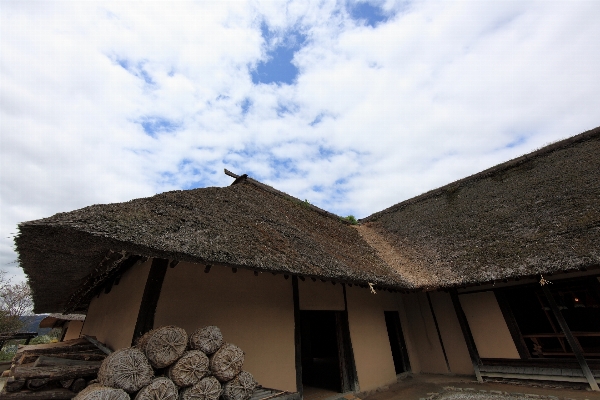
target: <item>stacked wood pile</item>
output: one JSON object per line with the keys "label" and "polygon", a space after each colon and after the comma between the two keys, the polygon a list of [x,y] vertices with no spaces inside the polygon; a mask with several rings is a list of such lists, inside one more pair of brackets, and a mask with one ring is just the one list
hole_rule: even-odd
{"label": "stacked wood pile", "polygon": [[92,338],[82,338],[61,342],[36,345],[20,346],[12,361],[11,369],[4,372],[9,376],[0,397],[8,399],[71,399],[88,386],[89,382],[95,379],[102,362],[110,351]]}
{"label": "stacked wood pile", "polygon": [[106,357],[98,372],[98,382],[91,385],[77,395],[76,400],[119,400],[124,399],[147,400],[216,400],[221,397],[225,400],[249,400],[258,384],[250,373],[242,370],[244,359],[244,352],[233,344],[225,343],[219,328],[211,326],[196,330],[189,337],[184,329],[173,326],[166,326],[152,330],[140,338],[134,347],[119,350]]}

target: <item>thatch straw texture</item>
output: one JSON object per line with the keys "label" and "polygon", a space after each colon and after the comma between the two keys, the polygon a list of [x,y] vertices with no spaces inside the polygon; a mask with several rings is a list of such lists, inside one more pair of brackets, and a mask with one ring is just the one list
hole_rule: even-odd
{"label": "thatch straw texture", "polygon": [[[235,185],[223,188],[207,188],[163,193],[149,198],[138,199],[123,203],[90,206],[83,209],[21,224],[16,242],[20,263],[28,276],[32,289],[36,312],[62,312],[75,288],[93,274],[102,275],[96,269],[102,264],[105,269],[113,268],[111,263],[102,263],[110,249],[131,254],[193,262],[204,265],[208,263],[250,268],[262,271],[296,274],[339,280],[369,282],[403,286],[405,281],[386,265],[351,226],[292,197],[271,190],[249,178]],[[80,304],[80,309],[85,309],[88,304]]]}
{"label": "thatch straw texture", "polygon": [[223,336],[219,328],[215,326],[206,326],[195,331],[190,337],[190,348],[200,350],[206,354],[210,355],[216,352],[223,344]]}
{"label": "thatch straw texture", "polygon": [[230,343],[226,343],[210,358],[210,369],[213,375],[221,382],[226,382],[232,379],[241,372],[244,360],[244,353],[240,348],[235,345]]}
{"label": "thatch straw texture", "polygon": [[130,393],[136,392],[151,382],[154,376],[154,372],[146,357],[141,351],[136,348],[125,348],[111,353],[102,363],[98,373],[98,380],[104,386],[122,389]]}
{"label": "thatch straw texture", "polygon": [[220,382],[214,377],[210,376],[203,379],[192,387],[185,388],[180,391],[180,400],[218,400],[222,392],[222,388]]}
{"label": "thatch straw texture", "polygon": [[164,377],[160,377],[155,379],[147,386],[141,389],[136,396],[134,400],[177,400],[179,395],[177,386],[169,379]]}
{"label": "thatch straw texture", "polygon": [[401,275],[414,279],[413,284],[418,287],[438,287],[462,285],[514,277],[590,268],[600,264],[600,127],[591,131],[552,145],[451,184],[398,204],[362,220],[361,233],[383,259]]}
{"label": "thatch straw texture", "polygon": [[253,376],[247,371],[241,371],[235,378],[228,382],[223,386],[223,392],[222,396],[224,400],[247,400],[251,398],[254,391],[257,385],[257,383]]}
{"label": "thatch straw texture", "polygon": [[184,353],[184,355],[171,366],[168,371],[168,376],[177,386],[182,387],[192,386],[210,373],[209,363],[209,359],[201,350],[192,350]]}
{"label": "thatch straw texture", "polygon": [[98,384],[92,384],[84,389],[75,396],[73,400],[130,400],[130,396],[126,392],[121,389],[116,389],[111,387],[105,386]]}
{"label": "thatch straw texture", "polygon": [[174,326],[166,326],[152,330],[146,338],[140,341],[141,348],[152,366],[157,369],[168,367],[181,357],[187,348],[188,338],[186,331],[184,329]]}

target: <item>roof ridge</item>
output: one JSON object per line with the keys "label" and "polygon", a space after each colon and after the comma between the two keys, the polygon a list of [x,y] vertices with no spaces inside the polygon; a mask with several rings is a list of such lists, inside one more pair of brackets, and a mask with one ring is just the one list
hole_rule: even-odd
{"label": "roof ridge", "polygon": [[[350,225],[352,224],[350,222],[337,215],[314,205],[305,200],[304,201],[261,182],[250,177],[246,173],[237,177],[233,183],[229,186],[240,184],[250,184],[258,188],[267,192],[294,202],[301,204],[311,210],[321,215],[338,220],[343,223]],[[226,174],[228,175],[233,177],[233,174]]]}
{"label": "roof ridge", "polygon": [[465,183],[484,178],[520,165],[542,156],[578,143],[600,137],[600,126],[574,136],[558,141],[526,154],[507,161],[450,183],[395,204],[383,210],[374,213],[358,221],[362,223],[377,220],[381,215],[394,212],[402,208],[429,198],[440,195],[449,190],[455,189]]}

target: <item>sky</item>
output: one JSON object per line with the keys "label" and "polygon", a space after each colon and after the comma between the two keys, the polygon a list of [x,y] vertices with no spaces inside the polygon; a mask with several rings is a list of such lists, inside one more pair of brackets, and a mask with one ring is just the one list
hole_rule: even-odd
{"label": "sky", "polygon": [[334,1],[102,2],[2,1],[0,9],[0,266],[18,281],[24,279],[13,245],[18,223],[101,203],[121,202],[170,190],[229,185],[233,180],[222,172],[224,168],[249,176],[341,216],[352,215],[361,218],[399,202],[600,125],[600,23],[600,1]]}

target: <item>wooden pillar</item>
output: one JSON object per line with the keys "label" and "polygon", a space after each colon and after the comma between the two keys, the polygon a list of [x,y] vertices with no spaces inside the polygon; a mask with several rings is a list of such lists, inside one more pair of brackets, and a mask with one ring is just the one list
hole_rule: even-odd
{"label": "wooden pillar", "polygon": [[542,289],[547,299],[551,309],[554,314],[561,329],[565,335],[566,339],[574,354],[590,386],[593,391],[600,391],[600,389],[583,355],[583,351],[579,343],[573,335],[554,299],[547,285],[542,285]]}
{"label": "wooden pillar", "polygon": [[531,356],[514,316],[505,293],[499,289],[494,291],[495,296],[513,340],[521,359],[530,359]]}
{"label": "wooden pillar", "polygon": [[294,275],[292,278],[293,298],[294,308],[294,329],[295,351],[296,380],[297,391],[301,400],[303,397],[302,372],[301,343],[301,324],[299,304],[299,297],[298,278]]}
{"label": "wooden pillar", "polygon": [[145,333],[153,329],[156,309],[163,283],[169,263],[167,259],[154,258],[148,276],[138,314],[137,320],[132,339],[132,345]]}
{"label": "wooden pillar", "polygon": [[466,343],[475,373],[478,382],[483,383],[480,371],[481,361],[465,314],[460,302],[456,289],[450,290],[450,294],[455,311]]}
{"label": "wooden pillar", "polygon": [[349,325],[347,300],[346,289],[346,285],[342,283],[344,302],[344,311],[338,314],[339,323],[338,323],[342,344],[344,356],[344,363],[346,379],[346,389],[355,392],[360,391],[356,367],[351,340]]}

